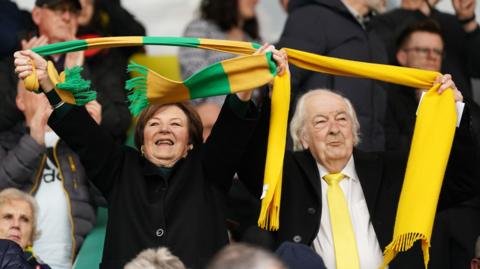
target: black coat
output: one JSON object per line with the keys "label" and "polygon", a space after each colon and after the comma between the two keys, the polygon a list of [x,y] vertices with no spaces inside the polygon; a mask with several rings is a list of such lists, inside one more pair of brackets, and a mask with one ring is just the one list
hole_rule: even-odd
{"label": "black coat", "polygon": [[78,153],[90,179],[103,193],[108,200],[109,214],[104,250],[101,268],[120,268],[144,249],[166,246],[190,268],[203,268],[215,252],[228,243],[225,215],[226,198],[238,161],[244,150],[254,126],[255,121],[241,118],[231,110],[229,105],[225,105],[207,142],[191,150],[185,158],[177,162],[168,176],[144,158],[137,150],[117,145],[91,119],[83,108],[72,108],[62,119],[56,119],[57,113],[52,114],[49,123],[58,135],[63,139]]}
{"label": "black coat", "polygon": [[5,239],[0,239],[0,269],[38,269],[36,268],[45,269],[50,269],[49,265],[39,263],[29,252],[24,252],[18,244],[13,241]]}
{"label": "black coat", "polygon": [[438,22],[442,31],[442,35],[445,45],[445,57],[442,63],[442,72],[451,74],[458,88],[462,93],[466,100],[473,100],[472,87],[470,77],[480,77],[480,52],[478,49],[480,46],[480,30],[478,27],[474,32],[467,34],[454,15],[446,13],[433,9],[428,17],[418,10],[408,10],[399,8],[386,13],[372,18],[371,26],[386,45],[389,57],[389,62],[393,64],[397,63],[395,54],[397,49],[396,40],[399,36],[410,24],[423,19],[430,18]]}
{"label": "black coat", "polygon": [[[316,162],[309,150],[295,152],[287,151],[284,160],[280,215],[280,229],[274,234],[277,246],[285,241],[292,241],[310,246],[318,233],[320,226],[322,204],[320,176]],[[353,155],[356,171],[362,186],[371,221],[382,251],[392,241],[397,207],[402,187],[406,167],[407,155],[401,152],[388,152],[370,153],[354,150]],[[454,145],[448,165],[438,207],[440,210],[460,203],[472,197],[480,188],[478,181],[479,174],[475,164],[479,157],[475,146],[479,138],[472,138],[470,124],[472,122],[470,113],[466,111],[462,120],[462,129],[456,133]],[[259,197],[262,189],[263,170],[265,153],[265,144],[267,129],[267,113],[263,113],[262,119],[250,144],[248,153],[243,160],[243,169],[239,173],[240,178],[247,181],[247,185],[253,193]],[[391,263],[390,268],[423,268],[423,260],[420,249],[417,245],[413,250],[401,254]],[[465,145],[471,150],[466,150]]]}
{"label": "black coat", "polygon": [[[340,0],[291,0],[289,4],[289,15],[277,47],[292,48],[327,56],[360,61],[378,63],[387,63],[387,56],[382,41],[366,26],[362,26]],[[357,113],[360,122],[362,142],[358,148],[367,151],[378,151],[384,149],[384,131],[383,126],[386,107],[386,95],[383,88],[382,83],[374,80],[328,75],[298,68],[292,65],[291,69],[292,79],[292,105],[296,103],[297,97],[308,90],[319,88],[328,88],[339,92],[351,101]]]}

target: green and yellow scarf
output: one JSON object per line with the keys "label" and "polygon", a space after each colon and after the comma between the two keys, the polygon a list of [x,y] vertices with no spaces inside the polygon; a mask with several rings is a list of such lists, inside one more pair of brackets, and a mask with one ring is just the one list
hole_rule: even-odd
{"label": "green and yellow scarf", "polygon": [[[217,63],[197,72],[185,81],[173,81],[136,64],[129,65],[129,71],[138,71],[143,75],[127,82],[132,113],[137,114],[149,104],[177,102],[202,97],[220,95],[253,89],[275,79],[272,100],[272,111],[264,180],[264,195],[258,223],[263,229],[274,230],[279,229],[279,223],[282,171],[290,96],[290,82],[288,73],[281,77],[276,74],[276,66],[269,53],[262,55],[252,55],[260,45],[254,43],[194,38],[160,37],[111,37],[69,41],[36,48],[32,50],[43,56],[95,48],[148,45],[182,46],[200,48],[237,54],[244,56]],[[415,88],[430,88],[420,104],[402,191],[398,207],[393,239],[385,249],[383,269],[399,252],[408,250],[416,240],[421,240],[426,268],[430,257],[428,251],[433,223],[440,191],[455,131],[456,116],[453,92],[449,89],[441,95],[437,94],[438,85],[433,85],[436,76],[441,75],[436,72],[393,66],[346,60],[317,55],[292,49],[286,49],[290,63],[309,70],[335,75],[374,79]],[[87,82],[78,77],[79,69],[59,75],[52,69],[54,65],[49,65],[49,73],[62,99],[73,104],[82,104],[96,97],[88,91]],[[26,87],[31,90],[38,90],[38,81],[34,75],[25,80]]]}

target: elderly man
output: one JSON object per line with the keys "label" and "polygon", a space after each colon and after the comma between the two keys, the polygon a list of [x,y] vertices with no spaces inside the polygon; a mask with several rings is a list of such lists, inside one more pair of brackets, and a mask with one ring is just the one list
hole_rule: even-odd
{"label": "elderly man", "polygon": [[[378,268],[382,261],[382,251],[392,238],[396,212],[406,166],[406,156],[388,152],[378,153],[365,153],[353,148],[359,143],[359,126],[354,109],[348,99],[327,90],[312,90],[300,98],[291,124],[291,132],[296,152],[286,152],[284,163],[281,207],[280,212],[280,229],[275,233],[277,243],[288,241],[305,244],[315,249],[323,259],[327,268]],[[253,155],[246,156],[247,168],[239,172],[241,178],[258,180],[250,182],[249,187],[256,187],[258,198],[260,190],[258,183],[263,178],[262,159],[265,155],[258,150],[264,148],[265,141],[259,139],[251,145]],[[438,81],[444,82],[438,92],[444,91],[449,86],[456,90],[455,86],[447,74]],[[390,268],[410,268],[411,260],[405,262],[404,267],[400,264],[403,257],[399,257],[390,264]],[[448,187],[450,173],[460,167],[452,157],[446,174]],[[341,243],[351,251],[344,251],[342,256],[335,255],[334,249]],[[344,224],[346,232],[340,233],[340,240],[334,229]],[[354,260],[357,266],[352,265],[342,266],[338,262]],[[326,197],[332,194],[335,201],[329,204]],[[448,195],[458,194],[452,189],[448,189]],[[419,255],[414,259],[420,263],[424,262]],[[343,221],[338,222],[338,214],[342,214]],[[265,133],[253,137],[266,137]],[[454,178],[459,181],[464,178]],[[470,183],[465,180],[464,184]]]}

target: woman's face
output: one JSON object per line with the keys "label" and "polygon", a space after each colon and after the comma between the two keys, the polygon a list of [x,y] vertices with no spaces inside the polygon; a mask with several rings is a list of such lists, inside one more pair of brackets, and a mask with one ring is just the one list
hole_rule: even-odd
{"label": "woman's face", "polygon": [[8,239],[16,242],[23,249],[27,248],[27,247],[32,245],[33,229],[33,214],[32,209],[29,203],[25,201],[21,200],[12,200],[4,203],[0,208],[0,239]]}
{"label": "woman's face", "polygon": [[238,9],[240,14],[239,14],[241,19],[246,20],[250,19],[255,17],[255,10],[258,0],[238,0]]}
{"label": "woman's face", "polygon": [[144,156],[155,165],[165,167],[171,167],[180,159],[186,156],[189,148],[189,139],[188,120],[186,114],[178,107],[174,105],[166,105],[158,109],[152,117],[147,122],[144,128],[144,143],[142,147]]}

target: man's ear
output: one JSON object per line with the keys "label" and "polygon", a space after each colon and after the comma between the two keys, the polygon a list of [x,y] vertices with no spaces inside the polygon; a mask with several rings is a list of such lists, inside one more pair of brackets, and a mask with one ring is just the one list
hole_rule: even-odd
{"label": "man's ear", "polygon": [[36,5],[33,9],[31,15],[32,13],[32,18],[33,22],[37,25],[39,25],[41,20],[41,9],[38,7]]}
{"label": "man's ear", "polygon": [[398,62],[401,66],[406,66],[407,64],[407,55],[405,51],[401,49],[399,49],[396,54],[396,58]]}
{"label": "man's ear", "polygon": [[305,132],[301,132],[300,139],[300,141],[304,149],[308,149],[309,147],[309,145],[307,141],[308,141],[308,136]]}

